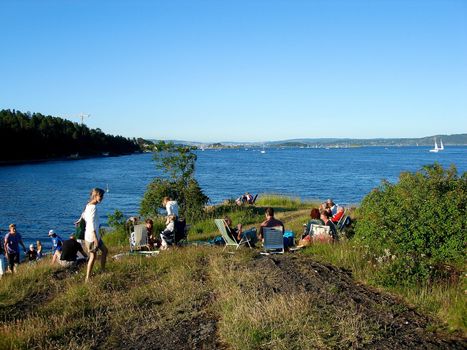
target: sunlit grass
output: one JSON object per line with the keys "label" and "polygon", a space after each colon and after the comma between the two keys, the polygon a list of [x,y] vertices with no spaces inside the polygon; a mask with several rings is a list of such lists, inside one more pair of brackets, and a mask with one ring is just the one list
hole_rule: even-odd
{"label": "sunlit grass", "polygon": [[[360,312],[351,305],[344,309],[324,304],[311,293],[279,294],[265,295],[260,292],[264,279],[260,271],[249,268],[249,264],[257,258],[257,250],[239,249],[234,255],[223,253],[221,248],[196,246],[172,249],[155,257],[129,256],[114,261],[111,256],[129,250],[126,233],[116,232],[107,234],[104,239],[110,250],[107,272],[103,273],[97,265],[90,284],[84,285],[84,270],[59,276],[60,268],[50,266],[50,257],[34,265],[21,264],[15,276],[7,275],[0,280],[0,349],[52,348],[57,349],[86,349],[95,347],[112,348],[123,342],[138,344],[146,334],[158,334],[167,329],[174,329],[181,322],[192,322],[191,317],[210,317],[216,320],[221,344],[233,349],[315,349],[363,347],[378,337],[378,330],[366,321]],[[284,222],[286,230],[292,230],[298,239],[309,216],[309,210],[318,205],[299,202],[295,199],[286,200],[264,197],[261,205],[242,207],[229,207],[213,212],[211,217],[192,226],[189,235],[191,240],[208,239],[219,235],[212,219],[229,215],[235,224],[241,222],[246,228],[259,225],[264,219],[264,207],[273,206],[277,211],[277,217]],[[465,277],[458,282],[400,289],[386,289],[447,323],[451,330],[466,331]],[[344,239],[337,244],[316,244],[297,253],[311,256],[313,260],[328,263],[350,270],[357,281],[372,284],[380,271],[365,247]]]}

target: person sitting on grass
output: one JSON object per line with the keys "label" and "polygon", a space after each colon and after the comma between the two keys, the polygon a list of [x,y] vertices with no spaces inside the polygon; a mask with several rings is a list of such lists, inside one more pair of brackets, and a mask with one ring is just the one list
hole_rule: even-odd
{"label": "person sitting on grass", "polygon": [[29,249],[26,254],[26,255],[28,259],[29,263],[35,262],[37,259],[37,251],[35,249],[33,244],[30,244]]}
{"label": "person sitting on grass", "polygon": [[313,208],[310,212],[310,216],[311,220],[306,224],[304,232],[302,236],[302,239],[308,235],[313,234],[310,232],[311,226],[312,224],[317,225],[324,225],[324,223],[320,218],[320,212],[318,208]]}
{"label": "person sitting on grass", "polygon": [[338,236],[336,227],[332,221],[330,219],[330,213],[326,211],[322,211],[320,215],[321,220],[323,221],[325,226],[329,226],[330,228],[331,235],[334,241],[336,241],[338,240]]}
{"label": "person sitting on grass", "polygon": [[[73,267],[81,264],[86,262],[87,256],[82,247],[80,243],[78,243],[72,234],[68,240],[63,241],[61,253],[60,258],[58,261],[61,266],[67,268]],[[78,257],[78,253],[80,253],[82,257]]]}
{"label": "person sitting on grass", "polygon": [[175,240],[175,224],[176,216],[174,215],[168,215],[166,221],[166,227],[164,231],[160,234],[161,240],[161,249],[164,250],[168,249],[168,246],[173,244]]}
{"label": "person sitting on grass", "polygon": [[284,233],[285,232],[285,228],[283,223],[279,220],[275,219],[274,214],[274,210],[272,207],[268,207],[267,209],[266,207],[265,214],[266,220],[262,222],[260,226],[259,237],[262,241],[264,241],[263,228],[266,227],[274,227],[278,226],[282,227],[282,232]]}
{"label": "person sitting on grass", "polygon": [[247,195],[243,194],[235,200],[235,203],[239,206],[240,206],[246,202],[246,196]]}
{"label": "person sitting on grass", "polygon": [[250,243],[250,245],[254,246],[257,240],[256,229],[257,228],[253,228],[246,231],[243,231],[243,227],[241,223],[238,224],[236,228],[232,227],[232,221],[230,217],[225,215],[224,220],[224,221],[226,225],[226,229],[229,236],[236,242],[240,242],[242,238],[243,238],[247,239]]}

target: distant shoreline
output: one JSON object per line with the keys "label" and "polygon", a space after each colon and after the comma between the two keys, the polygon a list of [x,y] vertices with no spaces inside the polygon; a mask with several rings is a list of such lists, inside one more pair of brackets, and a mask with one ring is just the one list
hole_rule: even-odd
{"label": "distant shoreline", "polygon": [[135,153],[114,154],[104,155],[92,155],[86,156],[70,157],[72,156],[64,157],[59,157],[39,159],[25,160],[16,160],[0,161],[0,167],[3,166],[21,165],[34,164],[49,162],[58,161],[72,161],[88,159],[95,158],[99,158],[116,157],[136,154],[140,154],[143,152],[137,152]]}

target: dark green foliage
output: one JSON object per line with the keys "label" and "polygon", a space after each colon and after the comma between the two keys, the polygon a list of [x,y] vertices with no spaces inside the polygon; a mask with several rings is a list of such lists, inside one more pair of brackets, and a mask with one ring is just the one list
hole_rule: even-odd
{"label": "dark green foliage", "polygon": [[460,265],[464,263],[465,255],[465,245],[467,241],[466,222],[467,188],[467,172],[459,178],[455,167],[445,170],[438,164],[423,167],[419,173],[401,173],[398,184],[391,184],[386,181],[364,198],[358,212],[358,221],[356,225],[356,238],[368,244],[378,261],[386,266],[381,275],[383,283],[391,285],[415,283],[428,280],[440,275],[440,271],[447,264]]}
{"label": "dark green foliage", "polygon": [[162,170],[164,177],[160,178],[156,178],[150,183],[141,203],[140,213],[145,216],[149,216],[153,217],[159,214],[158,209],[162,207],[162,201],[164,197],[169,196],[178,202],[180,216],[185,218],[190,222],[195,222],[204,216],[204,208],[209,199],[203,192],[198,183],[194,178],[195,163],[197,156],[192,152],[196,149],[190,146],[178,145],[171,143],[159,142],[155,147],[154,159],[158,169]]}
{"label": "dark green foliage", "polygon": [[125,218],[123,213],[119,210],[115,210],[113,214],[109,214],[108,217],[108,223],[110,227],[114,229],[118,229],[125,226]]}
{"label": "dark green foliage", "polygon": [[114,214],[108,214],[108,223],[111,228],[112,229],[110,233],[105,235],[104,238],[105,243],[111,246],[116,246],[129,244],[128,241],[129,237],[129,233],[127,230],[125,218],[123,213],[119,210],[115,210]]}
{"label": "dark green foliage", "polygon": [[33,160],[66,157],[77,153],[81,156],[93,156],[107,153],[116,155],[132,153],[141,150],[136,141],[119,136],[107,135],[99,129],[90,129],[85,125],[50,116],[45,116],[39,113],[23,113],[13,110],[0,110],[0,161],[7,161]]}

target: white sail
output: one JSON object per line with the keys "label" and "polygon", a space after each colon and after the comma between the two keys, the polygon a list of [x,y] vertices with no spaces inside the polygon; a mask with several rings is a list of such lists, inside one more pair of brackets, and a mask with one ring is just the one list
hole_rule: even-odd
{"label": "white sail", "polygon": [[444,150],[444,146],[442,140],[440,140],[440,145],[439,150]]}
{"label": "white sail", "polygon": [[438,147],[436,139],[435,138],[435,142],[434,149],[430,149],[429,152],[432,152],[437,153],[440,149]]}

